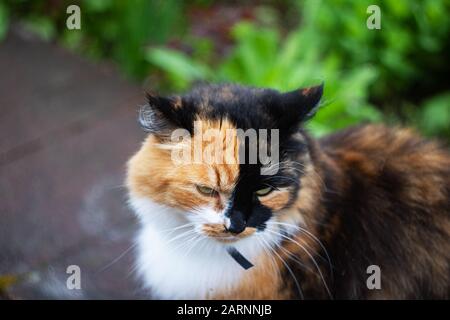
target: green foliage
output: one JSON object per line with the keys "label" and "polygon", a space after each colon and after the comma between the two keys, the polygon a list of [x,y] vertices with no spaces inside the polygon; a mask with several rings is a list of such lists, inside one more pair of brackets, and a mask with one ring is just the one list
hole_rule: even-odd
{"label": "green foliage", "polygon": [[68,0],[54,1],[37,0],[35,1],[7,0],[6,5],[0,4],[0,40],[3,31],[7,25],[7,19],[3,19],[5,9],[9,9],[19,18],[26,29],[35,33],[45,40],[58,39],[68,48],[96,59],[113,59],[126,74],[136,79],[141,79],[147,75],[151,67],[145,58],[145,47],[150,44],[163,44],[173,33],[180,34],[184,31],[185,23],[183,18],[184,2],[177,0],[129,0],[125,1],[105,0],[81,0],[75,3],[81,7],[81,30],[67,30],[66,25],[66,7],[74,2]]}
{"label": "green foliage", "polygon": [[[412,124],[432,135],[440,135],[449,139],[448,130],[450,123],[447,116],[450,105],[446,95],[434,98],[436,87],[446,82],[449,66],[447,57],[448,39],[450,34],[449,1],[428,0],[417,2],[403,0],[381,2],[382,30],[370,30],[365,26],[368,16],[366,9],[374,1],[368,0],[355,1],[341,0],[309,0],[292,2],[291,7],[297,7],[300,23],[295,29],[284,36],[281,28],[266,27],[242,21],[233,28],[232,33],[235,45],[229,54],[215,63],[205,63],[200,59],[166,48],[152,48],[147,51],[146,57],[150,63],[163,71],[170,85],[180,90],[188,87],[198,80],[239,82],[244,84],[288,90],[298,87],[325,81],[325,105],[310,124],[310,128],[317,134],[323,134],[362,121],[380,121],[383,117],[376,105],[384,110],[393,110],[397,121],[401,120],[398,114],[404,107],[413,104],[421,106],[410,109],[410,115],[407,119],[413,120]],[[188,66],[195,68],[199,72],[190,72]],[[157,57],[168,56],[164,60]]]}
{"label": "green foliage", "polygon": [[349,1],[334,0],[330,1],[308,1],[304,3],[305,15],[316,19],[313,23],[315,33],[319,35],[326,35],[323,48],[325,52],[334,52],[346,68],[355,68],[365,63],[370,63],[376,67],[379,72],[378,81],[374,82],[371,94],[376,100],[389,99],[396,104],[410,97],[404,96],[414,86],[420,90],[413,94],[429,95],[428,88],[424,88],[418,83],[423,77],[438,76],[443,80],[442,71],[450,69],[447,60],[448,41],[450,33],[450,21],[448,17],[450,10],[450,0],[435,0],[413,1],[406,0],[384,1],[379,3],[381,11],[381,30],[377,31],[368,29],[363,27],[368,15],[365,9],[374,2],[370,0]]}
{"label": "green foliage", "polygon": [[154,65],[163,70],[170,80],[171,85],[181,90],[187,88],[196,80],[204,80],[218,82],[233,82],[255,86],[275,88],[284,91],[319,83],[326,79],[324,105],[321,110],[309,125],[314,132],[319,135],[365,120],[370,121],[376,121],[381,119],[380,112],[367,102],[368,86],[377,76],[376,70],[368,64],[351,71],[341,71],[341,65],[334,55],[322,56],[319,47],[310,45],[315,42],[315,34],[311,29],[301,28],[291,33],[284,40],[276,29],[270,28],[263,28],[247,22],[240,22],[233,28],[232,35],[236,43],[230,54],[214,66],[202,63],[200,59],[196,60],[180,52],[164,48],[149,48],[146,57]]}
{"label": "green foliage", "polygon": [[192,59],[186,55],[178,51],[159,48],[154,48],[146,51],[146,59],[165,71],[166,75],[169,79],[171,86],[177,89],[184,89],[195,80],[211,79],[213,78],[213,74],[208,65],[203,64]]}
{"label": "green foliage", "polygon": [[158,0],[154,1],[138,0],[117,1],[107,0],[95,1],[85,0],[79,5],[82,9],[82,34],[85,36],[81,39],[73,39],[73,31],[65,29],[64,38],[66,42],[83,40],[82,49],[99,58],[107,56],[117,61],[127,74],[137,77],[143,77],[148,73],[148,67],[145,58],[144,50],[147,43],[160,44],[167,40],[172,32],[179,32],[183,26],[180,22],[183,8],[178,0]]}
{"label": "green foliage", "polygon": [[332,55],[321,62],[318,55],[301,45],[305,35],[301,33],[293,33],[284,44],[280,44],[279,36],[272,29],[262,29],[247,23],[242,23],[235,26],[233,33],[237,42],[236,46],[230,55],[215,68],[210,67],[198,61],[194,61],[184,54],[172,50],[157,48],[149,49],[147,56],[150,62],[164,70],[170,78],[173,85],[179,89],[183,89],[189,86],[194,80],[204,80],[220,82],[233,82],[263,87],[271,87],[284,91],[315,84],[327,79],[325,94],[324,105],[321,110],[310,124],[310,128],[317,134],[322,134],[365,120],[377,121],[381,118],[380,113],[366,101],[369,83],[376,77],[375,70],[369,66],[365,66],[351,72],[341,72]]}
{"label": "green foliage", "polygon": [[435,136],[450,137],[450,90],[440,95],[434,97],[429,100],[425,101],[422,107],[419,112],[414,113],[416,119],[412,119],[419,124],[419,127],[422,131],[430,136]]}
{"label": "green foliage", "polygon": [[154,89],[173,91],[185,91],[197,81],[234,82],[249,85],[289,90],[325,81],[324,105],[309,125],[313,132],[320,135],[358,122],[392,120],[415,126],[427,134],[442,137],[450,141],[450,104],[448,80],[450,69],[448,54],[450,47],[450,0],[423,0],[419,1],[401,0],[378,2],[381,9],[381,30],[370,30],[366,27],[367,7],[375,3],[371,0],[284,0],[253,7],[258,18],[237,23],[231,30],[232,47],[218,55],[214,39],[199,38],[187,32],[186,12],[188,8],[216,8],[217,3],[207,0],[186,1],[178,0],[133,0],[125,1],[103,0],[79,0],[82,13],[82,31],[71,31],[65,28],[66,8],[70,1],[43,1],[6,0],[6,4],[0,3],[0,41],[8,28],[8,21],[17,17],[25,22],[25,27],[39,34],[47,40],[58,39],[68,47],[97,59],[111,59],[117,62],[125,73],[139,80],[150,76]]}

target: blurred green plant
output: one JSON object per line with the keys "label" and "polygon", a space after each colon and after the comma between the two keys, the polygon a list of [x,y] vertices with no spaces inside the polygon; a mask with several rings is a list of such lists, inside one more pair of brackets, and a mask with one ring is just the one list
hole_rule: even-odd
{"label": "blurred green plant", "polygon": [[341,72],[339,63],[333,55],[329,55],[323,61],[317,51],[317,47],[303,45],[310,42],[314,34],[303,28],[289,34],[286,40],[282,43],[279,33],[274,29],[258,27],[248,22],[243,22],[236,25],[233,29],[232,34],[236,44],[231,53],[216,66],[210,66],[185,54],[166,48],[148,48],[146,57],[149,61],[163,70],[170,80],[171,85],[180,90],[186,89],[195,81],[204,80],[218,82],[233,82],[257,86],[274,88],[286,91],[300,87],[319,83],[326,78],[325,105],[310,124],[311,129],[317,134],[322,134],[365,120],[376,121],[381,119],[380,113],[366,101],[368,93],[368,85],[376,76],[375,69],[369,66],[364,66],[350,72]]}
{"label": "blurred green plant", "polygon": [[[383,110],[393,110],[395,121],[412,120],[414,125],[431,135],[437,135],[449,139],[448,130],[450,124],[446,115],[450,107],[447,95],[433,99],[435,93],[448,88],[447,76],[449,69],[447,55],[450,21],[447,17],[450,8],[448,0],[426,0],[421,2],[401,1],[387,1],[380,4],[382,15],[382,30],[370,30],[366,28],[367,8],[374,1],[368,0],[357,1],[339,0],[308,0],[291,2],[291,7],[297,8],[300,24],[284,37],[280,28],[266,28],[247,22],[239,23],[231,30],[235,45],[229,54],[212,65],[201,60],[170,48],[151,47],[145,52],[148,62],[164,71],[170,86],[182,91],[198,80],[217,81],[228,81],[287,90],[325,80],[325,106],[309,124],[313,132],[320,135],[362,121],[379,121],[384,117],[374,103]],[[406,108],[408,114],[402,116]]]}
{"label": "blurred green plant", "polygon": [[144,49],[147,44],[163,44],[173,33],[180,34],[184,32],[185,24],[183,13],[185,3],[180,0],[130,0],[126,1],[104,0],[80,0],[75,2],[81,9],[81,30],[68,30],[65,25],[67,16],[66,11],[67,6],[75,3],[69,0],[53,1],[38,0],[34,1],[18,0],[6,0],[5,4],[0,3],[0,38],[6,31],[8,24],[8,12],[15,18],[20,19],[24,28],[38,35],[43,39],[49,41],[57,38],[66,47],[95,59],[113,59],[126,74],[136,79],[141,79],[147,75],[151,67],[145,58]]}
{"label": "blurred green plant", "polygon": [[[149,67],[144,58],[144,49],[146,43],[160,44],[166,41],[173,32],[181,32],[184,26],[182,15],[183,6],[180,0],[158,0],[154,1],[140,0],[115,1],[109,0],[93,1],[85,0],[80,5],[83,9],[82,33],[90,35],[82,45],[85,51],[90,51],[94,55],[101,57],[107,56],[117,61],[126,73],[138,78],[144,77],[148,72]],[[76,42],[82,40],[73,37],[74,32],[64,29],[64,40],[69,46],[77,48],[81,45]]]}
{"label": "blurred green plant", "polygon": [[430,136],[435,136],[450,137],[450,91],[445,92],[445,93],[435,96],[430,99],[425,101],[422,105],[419,112],[412,112],[412,123],[417,123],[420,130]]}
{"label": "blurred green plant", "polygon": [[450,140],[448,115],[450,104],[445,92],[450,89],[448,78],[450,67],[448,59],[450,31],[450,0],[431,0],[415,1],[401,0],[380,2],[382,30],[374,31],[360,27],[368,15],[364,9],[374,1],[368,0],[353,1],[333,0],[331,1],[310,1],[304,2],[305,16],[315,17],[314,28],[317,35],[326,35],[323,50],[335,54],[345,69],[352,70],[368,63],[376,69],[377,77],[370,83],[368,100],[381,108],[386,114],[393,114],[396,121],[416,126],[427,134]]}
{"label": "blurred green plant", "polygon": [[139,79],[149,76],[156,81],[156,89],[185,90],[198,81],[233,82],[256,86],[271,87],[284,91],[325,81],[324,107],[309,124],[314,133],[323,134],[362,121],[394,121],[416,126],[426,134],[442,137],[450,141],[449,122],[450,105],[448,76],[450,69],[448,54],[450,47],[450,0],[426,0],[418,1],[400,0],[378,2],[381,9],[381,30],[370,30],[366,28],[367,6],[374,4],[372,0],[287,0],[254,5],[254,12],[262,17],[252,21],[240,21],[231,30],[233,44],[225,54],[217,54],[213,39],[198,38],[187,32],[186,10],[193,6],[207,8],[218,5],[207,0],[186,1],[176,0],[136,0],[124,1],[102,0],[78,0],[82,10],[82,32],[75,32],[65,29],[65,8],[70,1],[43,1],[7,0],[0,4],[0,38],[7,32],[9,21],[18,17],[25,22],[25,27],[36,32],[46,40],[58,39],[69,48],[98,59],[114,59],[127,74]]}

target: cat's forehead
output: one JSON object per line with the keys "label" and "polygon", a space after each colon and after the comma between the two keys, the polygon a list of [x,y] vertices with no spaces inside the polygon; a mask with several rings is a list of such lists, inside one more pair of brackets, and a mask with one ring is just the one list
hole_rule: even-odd
{"label": "cat's forehead", "polygon": [[269,113],[267,108],[271,102],[271,95],[275,95],[275,91],[268,89],[245,87],[232,84],[224,85],[212,85],[197,87],[187,94],[181,96],[184,106],[193,113],[196,114],[194,118],[198,118],[214,120],[226,119],[234,124],[235,128],[248,129],[268,129],[276,127],[274,119]]}
{"label": "cat's forehead", "polygon": [[[198,117],[196,123],[197,129],[194,134],[193,139],[198,143],[191,146],[194,150],[194,161],[196,156],[195,152],[201,152],[201,159],[202,165],[192,167],[194,176],[209,185],[216,186],[222,191],[231,192],[239,176],[239,141],[236,133],[236,129],[235,125],[226,119],[215,120],[205,119]],[[210,154],[211,160],[205,155]],[[197,149],[194,147],[201,147]],[[199,138],[197,135],[201,135]]]}

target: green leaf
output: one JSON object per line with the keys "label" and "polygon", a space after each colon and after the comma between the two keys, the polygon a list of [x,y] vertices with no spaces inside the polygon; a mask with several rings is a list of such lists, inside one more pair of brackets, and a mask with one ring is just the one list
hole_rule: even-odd
{"label": "green leaf", "polygon": [[[426,133],[434,135],[446,132],[448,134],[450,134],[450,92],[446,92],[446,93],[436,96],[429,100],[423,103],[421,115],[419,121],[422,128]],[[448,135],[447,138],[450,138]]]}
{"label": "green leaf", "polygon": [[147,61],[156,66],[167,73],[171,78],[177,82],[177,86],[181,88],[186,88],[193,80],[204,80],[212,78],[212,72],[206,65],[193,61],[190,57],[183,53],[173,50],[161,48],[148,48],[145,55]]}

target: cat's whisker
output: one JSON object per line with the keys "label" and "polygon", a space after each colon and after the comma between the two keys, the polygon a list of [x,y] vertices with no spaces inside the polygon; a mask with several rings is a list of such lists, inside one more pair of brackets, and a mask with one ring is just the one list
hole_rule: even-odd
{"label": "cat's whisker", "polygon": [[[310,238],[318,243],[321,248],[324,252],[326,256],[327,261],[330,266],[330,268],[333,268],[333,263],[332,265],[331,259],[326,248],[320,240],[313,234],[305,228],[301,227],[302,226],[292,224],[275,221],[272,221],[267,224],[269,225],[276,225],[287,226],[292,228],[305,234]],[[321,258],[325,260],[321,255],[319,255]],[[307,245],[306,242],[305,245]]]}
{"label": "cat's whisker", "polygon": [[265,182],[266,183],[262,183],[265,185],[271,188],[276,190],[277,188],[274,186],[270,184]]}
{"label": "cat's whisker", "polygon": [[333,193],[336,194],[338,193],[329,189],[328,188],[323,179],[321,175],[318,173],[316,168],[314,166],[313,169],[311,172],[317,179],[321,185],[321,188],[325,191],[329,193]]}
{"label": "cat's whisker", "polygon": [[293,167],[286,167],[286,169],[291,170],[293,170],[297,172],[301,175],[303,175],[305,172],[297,168]]}
{"label": "cat's whisker", "polygon": [[293,170],[301,174],[302,176],[305,172],[306,171],[302,170],[302,168],[298,168],[294,166],[288,165],[290,166],[283,166],[282,168],[284,169]]}
{"label": "cat's whisker", "polygon": [[195,225],[195,223],[193,222],[189,222],[191,223],[187,223],[180,226],[178,226],[174,228],[164,229],[160,231],[163,233],[169,233],[169,234],[177,230],[189,227],[193,225]]}
{"label": "cat's whisker", "polygon": [[286,162],[284,163],[295,164],[301,166],[303,168],[307,166],[305,164],[298,161],[292,160],[288,160],[283,162]]}
{"label": "cat's whisker", "polygon": [[288,258],[297,263],[300,267],[305,269],[308,271],[312,272],[312,269],[307,266],[301,261],[296,257],[295,258],[295,254],[290,251],[286,249],[281,246],[276,246],[288,255]]}
{"label": "cat's whisker", "polygon": [[299,293],[301,297],[301,299],[304,299],[303,293],[300,285],[294,273],[287,263],[284,260],[276,251],[276,250],[271,247],[263,237],[260,237],[261,240],[265,243],[266,243],[269,249],[270,250],[279,258],[289,272],[292,277],[293,278]]}
{"label": "cat's whisker", "polygon": [[271,177],[265,179],[267,180],[270,181],[277,179],[284,179],[290,181],[295,184],[298,185],[299,185],[299,181],[296,180],[290,177],[284,176],[275,176]]}
{"label": "cat's whisker", "polygon": [[195,241],[190,247],[184,255],[184,257],[188,257],[189,254],[193,248],[197,246],[200,242],[206,239],[205,237],[200,234],[197,234],[197,237],[189,241]]}
{"label": "cat's whisker", "polygon": [[[148,217],[154,219],[158,218],[164,214],[167,214],[170,210],[171,209],[165,206],[159,206],[157,212],[152,214],[152,215]],[[132,201],[128,200],[128,204],[131,206],[131,202]]]}
{"label": "cat's whisker", "polygon": [[287,160],[285,161],[280,162],[280,166],[281,165],[285,167],[291,167],[298,166],[305,169],[306,165],[297,161],[291,160]]}
{"label": "cat's whisker", "polygon": [[110,262],[106,265],[97,271],[96,274],[103,272],[108,269],[116,263],[122,258],[129,252],[138,245],[135,243],[131,245],[117,257]]}
{"label": "cat's whisker", "polygon": [[293,170],[297,172],[301,175],[303,175],[306,171],[303,169],[306,167],[302,166],[300,168],[298,164],[287,163],[280,166],[280,170]]}
{"label": "cat's whisker", "polygon": [[270,257],[270,260],[274,269],[277,273],[279,277],[281,277],[280,268],[279,268],[277,263],[275,260],[275,259],[269,250],[270,249],[270,245],[268,245],[262,242],[260,239],[262,236],[258,234],[256,238],[266,254]]}
{"label": "cat's whisker", "polygon": [[192,234],[196,232],[194,229],[190,229],[192,230],[189,230],[178,235],[173,238],[172,238],[166,243],[169,244],[185,236]]}
{"label": "cat's whisker", "polygon": [[[318,257],[322,260],[330,265],[330,272],[331,270],[331,264],[330,260],[322,256],[321,254],[317,253],[317,257]],[[314,250],[305,240],[301,239],[299,239],[306,247],[312,250]],[[269,226],[279,226],[276,224],[271,222],[267,222],[269,223],[265,223]],[[286,231],[286,228],[283,228],[283,225],[279,227],[280,231],[281,232]],[[300,232],[304,232],[302,231],[304,230],[298,227],[295,229]],[[294,225],[290,226],[292,227],[296,226]],[[305,235],[308,236],[308,234]]]}
{"label": "cat's whisker", "polygon": [[328,285],[327,285],[320,268],[312,254],[302,245],[299,242],[294,239],[284,235],[278,232],[276,232],[267,228],[266,230],[271,233],[279,236],[297,245],[304,250],[304,251],[310,258],[317,269],[318,272],[321,278],[327,292],[330,298],[332,298],[331,292],[329,289]]}
{"label": "cat's whisker", "polygon": [[319,244],[327,257],[328,263],[330,266],[330,270],[332,276],[332,274],[331,269],[334,268],[330,257],[326,248],[323,244],[316,236],[306,229],[300,226],[292,224],[275,221],[272,221],[267,224],[290,226],[288,227],[290,227],[294,228],[299,231],[304,233]]}
{"label": "cat's whisker", "polygon": [[184,252],[182,256],[182,257],[186,257],[186,251],[183,250],[187,249],[191,249],[192,245],[192,243],[198,239],[199,238],[199,234],[197,233],[191,236],[187,239],[182,242],[178,247],[179,251]]}
{"label": "cat's whisker", "polygon": [[259,235],[256,238],[261,247],[269,258],[274,271],[278,276],[278,277],[282,278],[281,277],[280,269],[275,260],[275,259],[269,250],[267,249],[265,244],[260,240]]}
{"label": "cat's whisker", "polygon": [[196,239],[196,238],[198,235],[198,233],[194,232],[189,233],[183,237],[181,238],[186,238],[188,239],[183,239],[181,242],[171,249],[171,252],[181,251],[181,249],[183,249],[189,245],[192,240]]}
{"label": "cat's whisker", "polygon": [[303,262],[295,256],[295,254],[285,248],[284,248],[281,246],[277,247],[280,248],[283,252],[287,254],[288,258],[295,262],[302,268],[303,268],[308,271],[312,272],[312,269],[309,267]]}
{"label": "cat's whisker", "polygon": [[135,276],[138,271],[139,265],[140,264],[135,263],[130,266],[129,270],[126,275],[126,278],[129,278],[131,276]]}

